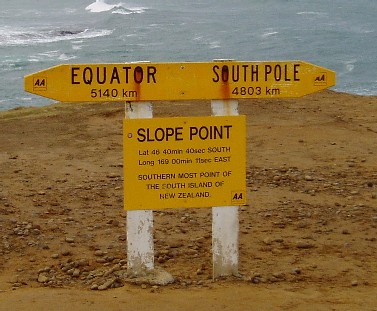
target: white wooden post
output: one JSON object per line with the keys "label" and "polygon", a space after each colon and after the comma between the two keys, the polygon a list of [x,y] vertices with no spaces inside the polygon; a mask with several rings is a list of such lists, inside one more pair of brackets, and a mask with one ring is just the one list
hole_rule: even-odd
{"label": "white wooden post", "polygon": [[[138,276],[143,275],[154,269],[154,253],[153,230],[153,211],[149,210],[136,210],[127,212],[127,250],[128,270],[129,276]],[[145,118],[153,118],[153,111],[152,104],[148,102],[139,102],[137,103],[127,102],[125,106],[125,117],[130,119]]]}
{"label": "white wooden post", "polygon": [[[238,206],[221,206],[221,207],[212,207],[212,240],[213,262],[213,279],[221,276],[238,275],[239,247],[239,225]],[[238,115],[238,100],[211,100],[212,115],[217,116],[234,115]]]}

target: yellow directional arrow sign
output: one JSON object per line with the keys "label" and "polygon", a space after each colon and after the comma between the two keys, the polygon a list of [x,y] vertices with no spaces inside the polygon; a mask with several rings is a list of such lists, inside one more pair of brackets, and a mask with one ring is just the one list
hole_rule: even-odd
{"label": "yellow directional arrow sign", "polygon": [[219,61],[213,62],[157,63],[77,64],[64,64],[25,76],[25,91],[62,102],[92,102],[125,101],[180,100],[209,99],[275,98],[299,97],[325,89],[335,85],[335,72],[303,61],[269,61],[263,62]]}

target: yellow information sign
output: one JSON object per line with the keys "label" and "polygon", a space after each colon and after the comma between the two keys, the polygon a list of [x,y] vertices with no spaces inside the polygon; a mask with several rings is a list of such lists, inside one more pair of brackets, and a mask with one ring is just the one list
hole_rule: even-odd
{"label": "yellow information sign", "polygon": [[246,201],[246,116],[233,116],[215,117],[204,117],[155,118],[151,119],[124,119],[124,202],[126,210],[173,208],[203,207],[237,205],[244,205]]}
{"label": "yellow information sign", "polygon": [[25,76],[25,91],[62,102],[93,102],[126,101],[181,100],[208,99],[276,98],[299,97],[325,89],[335,85],[335,72],[303,61],[272,61],[262,62],[220,61],[218,62],[206,62],[196,63],[192,62],[178,63],[134,63],[112,64],[66,64],[57,66]]}

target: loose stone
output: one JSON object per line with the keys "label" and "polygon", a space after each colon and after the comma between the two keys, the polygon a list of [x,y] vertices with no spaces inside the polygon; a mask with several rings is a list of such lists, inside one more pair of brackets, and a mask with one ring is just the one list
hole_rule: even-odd
{"label": "loose stone", "polygon": [[74,269],[73,273],[72,274],[73,277],[78,277],[80,274],[80,270],[78,269]]}
{"label": "loose stone", "polygon": [[111,279],[107,281],[103,284],[99,286],[98,285],[98,290],[105,290],[111,287],[112,285],[115,281],[115,279]]}
{"label": "loose stone", "polygon": [[61,254],[64,256],[68,256],[72,255],[71,251],[67,250],[62,250]]}
{"label": "loose stone", "polygon": [[67,243],[74,243],[74,238],[72,237],[66,237],[65,240]]}
{"label": "loose stone", "polygon": [[299,241],[296,243],[296,247],[300,249],[309,249],[314,247],[314,244],[307,242],[303,241]]}
{"label": "loose stone", "polygon": [[94,254],[96,256],[101,257],[105,255],[105,253],[104,252],[100,250],[96,250]]}
{"label": "loose stone", "polygon": [[48,281],[49,281],[49,279],[45,274],[41,273],[42,274],[39,274],[38,278],[38,282],[40,283],[44,283]]}

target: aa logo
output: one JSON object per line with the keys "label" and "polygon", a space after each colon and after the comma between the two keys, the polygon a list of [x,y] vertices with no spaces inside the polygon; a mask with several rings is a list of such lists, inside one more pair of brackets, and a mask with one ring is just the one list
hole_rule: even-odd
{"label": "aa logo", "polygon": [[33,89],[36,90],[47,90],[47,78],[43,77],[38,77],[40,78],[34,78],[33,83]]}
{"label": "aa logo", "polygon": [[245,192],[243,191],[235,191],[231,193],[232,198],[231,199],[232,204],[245,204],[246,200]]}
{"label": "aa logo", "polygon": [[320,73],[319,75],[315,77],[314,84],[314,85],[318,86],[316,85],[327,85],[327,77],[326,73]]}

